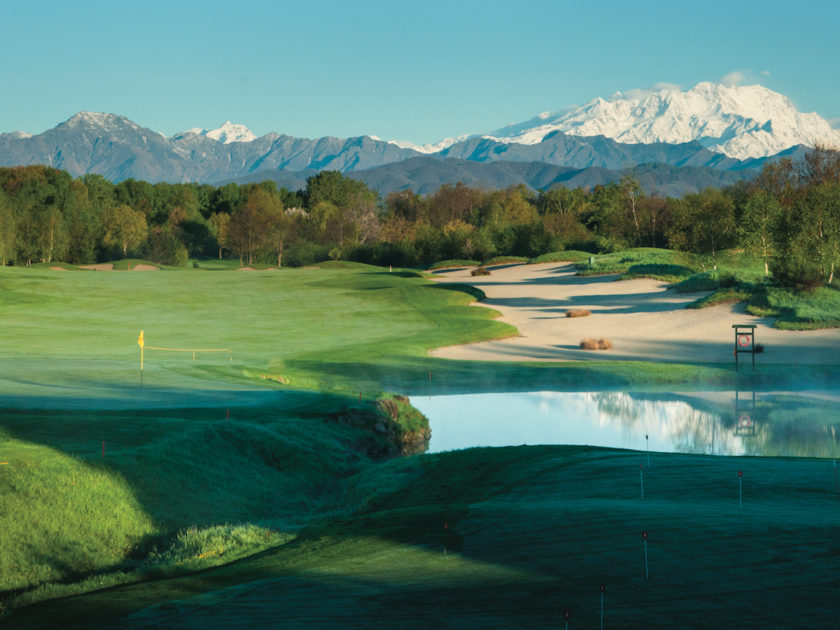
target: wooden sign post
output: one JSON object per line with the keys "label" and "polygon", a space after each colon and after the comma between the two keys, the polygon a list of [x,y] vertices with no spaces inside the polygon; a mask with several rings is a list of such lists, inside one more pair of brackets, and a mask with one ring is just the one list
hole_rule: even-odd
{"label": "wooden sign post", "polygon": [[750,353],[752,356],[752,366],[755,370],[755,344],[754,333],[755,325],[743,324],[736,324],[731,326],[735,332],[735,346],[734,353],[736,371],[738,370],[739,362],[738,355],[741,353]]}

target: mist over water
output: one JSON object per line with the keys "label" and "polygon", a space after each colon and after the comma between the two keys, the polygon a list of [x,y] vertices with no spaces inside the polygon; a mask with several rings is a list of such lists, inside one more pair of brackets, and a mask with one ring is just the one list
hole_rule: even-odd
{"label": "mist over water", "polygon": [[719,455],[748,455],[836,458],[836,439],[840,429],[840,395],[827,392],[787,392],[713,391],[678,394],[657,394],[625,392],[547,392],[507,393],[412,397],[412,404],[429,417],[432,433],[428,453],[480,446],[506,446],[528,444],[587,445],[664,452],[697,453]]}

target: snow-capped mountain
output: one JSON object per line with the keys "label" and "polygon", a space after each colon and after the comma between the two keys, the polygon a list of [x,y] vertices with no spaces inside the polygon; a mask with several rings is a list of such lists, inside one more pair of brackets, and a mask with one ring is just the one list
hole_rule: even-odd
{"label": "snow-capped mountain", "polygon": [[256,135],[244,125],[231,123],[227,121],[219,127],[211,130],[198,128],[192,128],[173,137],[173,139],[189,134],[201,135],[224,144],[236,142],[251,142],[257,139]]}
{"label": "snow-capped mountain", "polygon": [[758,158],[776,154],[795,145],[813,146],[817,142],[840,147],[840,133],[816,113],[800,113],[787,97],[760,85],[740,86],[702,82],[685,92],[671,85],[616,94],[609,99],[597,98],[582,106],[551,113],[545,112],[523,123],[510,125],[484,136],[498,141],[526,144],[541,143],[547,134],[557,131],[576,136],[604,136],[622,143],[651,143],[660,142],[675,144],[696,141],[708,149],[739,159]]}
{"label": "snow-capped mountain", "polygon": [[[68,170],[73,176],[96,172],[116,182],[131,178],[155,182],[215,182],[285,173],[312,174],[321,170],[360,171],[395,165],[380,172],[397,188],[411,187],[415,172],[423,171],[431,182],[457,181],[455,161],[486,164],[501,163],[529,164],[530,174],[556,172],[546,166],[576,169],[622,169],[632,165],[668,165],[674,167],[708,168],[736,173],[759,169],[764,160],[780,154],[797,155],[816,142],[840,148],[840,134],[816,113],[800,114],[788,98],[759,85],[743,86],[702,83],[685,92],[671,85],[630,92],[555,113],[546,113],[487,135],[465,135],[422,146],[365,136],[344,139],[331,137],[308,139],[270,133],[258,138],[248,127],[228,121],[216,129],[193,128],[169,138],[117,114],[81,112],[44,133],[0,132],[0,166],[43,164]],[[506,168],[493,171],[499,183],[521,175],[519,168]],[[449,163],[442,169],[413,159],[423,157]],[[398,162],[411,172],[399,174]],[[717,176],[703,180],[711,185]]]}

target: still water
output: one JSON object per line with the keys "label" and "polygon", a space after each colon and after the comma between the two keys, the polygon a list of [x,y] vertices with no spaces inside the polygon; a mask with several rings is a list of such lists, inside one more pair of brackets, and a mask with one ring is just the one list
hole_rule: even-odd
{"label": "still water", "polygon": [[759,455],[817,457],[836,457],[836,441],[840,428],[840,392],[757,392],[711,391],[679,394],[650,394],[618,392],[544,392],[479,394],[411,397],[411,403],[429,418],[432,434],[428,452],[438,452],[477,446],[504,446],[528,444],[587,445],[667,452],[700,453],[720,455]]}

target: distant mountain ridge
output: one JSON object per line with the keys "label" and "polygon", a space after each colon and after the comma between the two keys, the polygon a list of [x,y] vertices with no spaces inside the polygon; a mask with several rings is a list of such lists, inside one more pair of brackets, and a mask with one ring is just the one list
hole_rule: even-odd
{"label": "distant mountain ridge", "polygon": [[[600,167],[572,168],[537,162],[512,162],[508,161],[478,162],[453,158],[444,159],[428,156],[420,156],[372,168],[347,172],[346,176],[363,182],[369,187],[385,195],[391,192],[410,189],[419,194],[427,194],[436,191],[441,185],[462,182],[470,186],[485,189],[499,189],[523,184],[534,190],[546,189],[559,185],[571,188],[589,188],[618,181],[626,171]],[[645,190],[663,196],[680,197],[709,187],[718,188],[733,184],[754,172],[725,171],[708,167],[685,166],[681,167],[662,164],[645,164],[629,170]],[[241,184],[271,180],[290,190],[303,189],[307,178],[318,172],[313,170],[285,171],[262,171],[246,176],[216,183],[224,184],[230,181]]]}
{"label": "distant mountain ridge", "polygon": [[[480,137],[501,142],[529,145],[541,143],[549,135],[557,132],[582,137],[603,136],[624,144],[646,144],[657,143],[680,144],[695,142],[712,151],[739,160],[768,157],[797,145],[813,146],[818,142],[840,147],[840,132],[832,128],[830,123],[815,113],[801,113],[786,96],[759,85],[731,85],[703,82],[684,92],[675,86],[667,85],[624,93],[618,92],[608,99],[596,98],[582,106],[570,108],[553,113],[544,112],[525,122],[510,125]],[[432,152],[466,138],[462,135],[457,140],[439,142]]]}
{"label": "distant mountain ridge", "polygon": [[[787,98],[760,86],[728,87],[715,84],[700,84],[686,93],[671,87],[616,96],[610,100],[596,99],[585,106],[539,116],[523,123],[508,126],[489,136],[467,135],[445,140],[432,147],[415,147],[370,136],[308,139],[273,133],[258,137],[245,126],[228,121],[215,130],[193,128],[168,138],[117,114],[81,112],[40,135],[17,132],[0,134],[0,166],[43,164],[69,171],[74,176],[96,172],[115,182],[130,178],[152,181],[215,183],[222,181],[283,178],[278,175],[333,170],[349,173],[378,170],[365,176],[379,179],[383,191],[413,184],[426,187],[431,180],[457,181],[458,173],[498,186],[518,173],[519,181],[535,188],[537,180],[510,163],[534,164],[580,170],[591,169],[621,170],[647,164],[706,168],[739,174],[759,168],[766,159],[801,150],[819,140],[829,144],[840,138],[817,114],[799,114]],[[486,165],[504,161],[505,168],[469,168],[461,162]],[[721,178],[693,171],[690,180],[707,181]],[[421,157],[439,160],[441,164],[411,161]],[[695,184],[687,180],[676,188],[691,190]],[[416,164],[422,164],[422,176],[417,175]],[[663,182],[656,182],[660,189],[670,188]]]}

